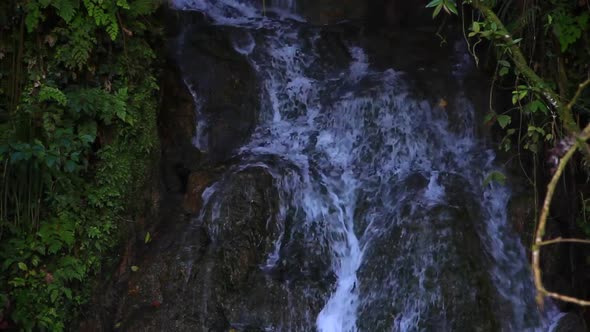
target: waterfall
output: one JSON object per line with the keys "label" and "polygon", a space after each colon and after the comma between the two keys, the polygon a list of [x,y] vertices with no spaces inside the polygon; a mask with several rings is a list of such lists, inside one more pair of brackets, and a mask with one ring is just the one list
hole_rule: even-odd
{"label": "waterfall", "polygon": [[[491,171],[500,171],[493,149],[486,147],[477,133],[478,121],[476,109],[464,89],[465,74],[473,68],[461,42],[457,46],[447,74],[452,83],[447,96],[422,96],[409,73],[396,68],[378,69],[371,65],[367,51],[355,41],[345,41],[346,64],[327,58],[320,28],[311,29],[301,20],[286,19],[280,15],[263,15],[260,1],[232,0],[174,0],[177,9],[201,11],[210,17],[215,25],[237,28],[232,40],[235,51],[245,57],[255,70],[263,87],[259,123],[248,142],[236,151],[237,163],[226,171],[228,176],[250,168],[263,168],[272,176],[280,198],[277,220],[290,220],[290,227],[283,227],[261,269],[271,271],[289,259],[290,247],[295,245],[318,249],[335,279],[323,301],[323,308],[318,312],[310,312],[306,322],[285,321],[269,330],[302,331],[452,331],[472,325],[474,330],[543,331],[547,325],[534,303],[532,283],[524,249],[508,224],[506,212],[511,189],[495,183],[483,186],[484,179]],[[224,183],[216,183],[203,196],[204,208],[213,221],[219,208],[215,193]],[[295,13],[296,7],[294,0],[277,0],[271,5]],[[195,138],[196,147],[206,149],[203,137]],[[198,122],[199,136],[205,130],[206,122]],[[201,97],[190,89],[199,106]]]}

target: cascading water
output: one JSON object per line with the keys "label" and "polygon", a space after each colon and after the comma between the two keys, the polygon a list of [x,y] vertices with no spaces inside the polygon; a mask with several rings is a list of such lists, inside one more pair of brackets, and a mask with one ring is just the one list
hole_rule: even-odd
{"label": "cascading water", "polygon": [[[217,25],[235,28],[232,41],[235,51],[247,58],[259,77],[263,89],[259,124],[249,141],[237,151],[239,162],[227,170],[224,178],[206,190],[203,196],[204,206],[198,223],[209,217],[209,231],[214,241],[218,230],[216,222],[223,204],[218,198],[227,178],[251,168],[263,169],[272,176],[280,201],[274,217],[269,222],[281,221],[266,260],[259,268],[269,273],[292,260],[293,248],[303,248],[302,275],[313,275],[317,265],[325,264],[319,278],[330,283],[321,310],[296,316],[289,314],[291,300],[278,310],[286,312],[280,322],[265,328],[271,331],[450,331],[542,331],[546,325],[534,305],[532,288],[524,250],[507,224],[506,211],[510,190],[496,184],[482,185],[485,176],[495,169],[493,151],[483,147],[476,133],[477,121],[474,107],[463,91],[463,80],[470,67],[469,57],[457,49],[449,78],[454,81],[454,97],[437,104],[437,98],[420,98],[408,73],[395,69],[379,70],[371,68],[366,51],[352,41],[344,46],[350,59],[346,65],[325,59],[321,28],[310,28],[294,15],[264,15],[260,3],[241,0],[175,0],[177,9],[202,11]],[[268,5],[293,11],[295,2],[280,0]],[[195,142],[200,149],[206,150],[206,139],[200,136]],[[310,287],[302,289],[309,297],[318,296]],[[200,120],[198,132],[205,130],[206,123]],[[199,106],[200,96],[189,86]],[[313,257],[318,263],[305,261],[306,257]],[[243,322],[230,322],[238,327]]]}

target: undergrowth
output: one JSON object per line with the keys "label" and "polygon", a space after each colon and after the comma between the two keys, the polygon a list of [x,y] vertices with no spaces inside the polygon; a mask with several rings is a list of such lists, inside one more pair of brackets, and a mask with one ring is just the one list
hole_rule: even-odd
{"label": "undergrowth", "polygon": [[141,192],[158,151],[156,120],[158,93],[155,66],[156,55],[151,45],[161,37],[161,29],[154,19],[154,14],[160,5],[160,0],[10,0],[0,3],[0,168],[0,326],[28,330],[63,331],[89,297],[91,281],[100,273],[105,260],[119,243],[128,224],[133,222]]}

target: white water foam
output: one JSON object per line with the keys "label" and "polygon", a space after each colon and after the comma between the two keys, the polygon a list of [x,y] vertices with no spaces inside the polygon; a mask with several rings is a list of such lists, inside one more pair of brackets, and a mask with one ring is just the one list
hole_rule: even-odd
{"label": "white water foam", "polygon": [[[471,194],[479,199],[483,213],[482,227],[485,231],[483,243],[493,262],[489,273],[494,284],[513,317],[503,322],[506,331],[538,331],[543,330],[529,310],[532,296],[525,254],[515,235],[511,233],[506,220],[506,207],[511,191],[497,185],[481,188],[484,175],[495,169],[493,152],[481,148],[475,133],[475,111],[467,98],[460,93],[450,102],[461,112],[460,121],[449,120],[447,113],[427,101],[415,99],[404,81],[404,75],[391,69],[381,72],[371,70],[363,48],[353,45],[348,49],[352,59],[344,77],[341,71],[324,70],[316,65],[319,56],[314,43],[322,43],[318,35],[302,43],[296,26],[267,19],[251,2],[228,0],[178,0],[175,7],[206,12],[217,24],[250,28],[234,46],[236,51],[247,57],[259,74],[265,92],[260,124],[249,143],[238,151],[245,161],[231,172],[251,167],[266,167],[279,187],[281,205],[279,218],[286,218],[288,209],[298,211],[307,241],[325,242],[331,253],[332,269],[337,278],[332,293],[315,319],[315,329],[324,332],[357,331],[359,310],[364,305],[390,293],[404,300],[404,306],[387,329],[395,331],[415,331],[432,306],[442,301],[442,288],[428,286],[427,271],[436,270],[436,253],[448,249],[444,231],[412,264],[411,274],[416,278],[418,294],[404,293],[400,286],[405,282],[391,272],[375,289],[361,284],[358,273],[367,255],[385,229],[410,222],[401,217],[395,200],[403,202],[414,197],[395,186],[419,173],[428,180],[425,190],[411,204],[418,222],[420,212],[445,202],[448,190],[441,178],[444,173],[459,177],[473,190]],[[276,239],[274,248],[262,268],[269,271],[279,263],[285,234]],[[452,74],[459,80],[464,78],[469,58],[462,53]],[[271,154],[291,166],[287,169],[276,169],[261,160]],[[421,239],[404,229],[400,235],[417,241],[408,241],[408,252],[415,249],[412,245]],[[296,8],[294,1],[280,1],[274,5],[291,10]],[[262,27],[273,28],[255,38],[251,35]],[[361,204],[369,205],[363,217],[356,214]],[[206,198],[213,197],[210,189],[204,198],[206,207],[216,205]],[[362,222],[366,224],[362,232],[356,229]],[[403,265],[405,257],[400,257],[399,266]],[[368,293],[359,293],[362,285]]]}

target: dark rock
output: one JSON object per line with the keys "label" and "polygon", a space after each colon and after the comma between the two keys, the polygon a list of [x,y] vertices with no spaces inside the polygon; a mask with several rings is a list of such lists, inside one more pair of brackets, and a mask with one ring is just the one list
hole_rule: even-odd
{"label": "dark rock", "polygon": [[[445,203],[430,205],[421,202],[420,197],[428,184],[427,180],[419,175],[415,175],[398,184],[400,195],[394,193],[391,214],[380,218],[383,224],[370,226],[378,229],[365,253],[365,259],[358,272],[362,296],[358,322],[359,330],[391,330],[395,325],[402,329],[436,331],[495,331],[499,329],[491,291],[493,287],[485,269],[486,261],[477,231],[472,221],[480,218],[476,203],[465,190],[468,186],[460,177],[452,175],[441,175],[440,181],[446,188]],[[431,298],[421,298],[418,294],[430,294]],[[419,320],[413,321],[412,315],[419,315]]]}
{"label": "dark rock", "polygon": [[366,5],[366,1],[358,0],[299,0],[297,3],[297,7],[298,13],[306,18],[310,22],[317,24],[332,24],[344,20],[359,20],[364,18],[367,10]]}
{"label": "dark rock", "polygon": [[508,208],[508,216],[510,224],[512,224],[515,231],[520,237],[521,241],[526,249],[529,251],[532,247],[535,229],[535,208],[534,195],[531,191],[527,191],[520,194],[516,194],[511,197]]}
{"label": "dark rock", "polygon": [[182,52],[178,57],[186,82],[199,102],[200,114],[206,118],[207,125],[206,132],[197,134],[207,138],[210,155],[210,159],[215,162],[223,161],[231,157],[233,151],[247,140],[257,124],[260,95],[260,90],[255,72],[246,58],[234,50],[232,43],[232,34],[237,31],[231,28],[197,25],[186,30],[179,41],[183,45]]}
{"label": "dark rock", "polygon": [[587,332],[588,330],[584,321],[580,316],[574,313],[567,313],[562,316],[559,319],[553,327],[552,332]]}
{"label": "dark rock", "polygon": [[425,24],[432,25],[431,13],[424,8],[428,1],[419,0],[415,1],[395,0],[367,0],[368,7],[367,12],[367,19],[368,25],[371,30],[397,28],[411,26],[415,27]]}
{"label": "dark rock", "polygon": [[202,196],[203,192],[206,188],[211,182],[211,174],[202,171],[192,173],[188,176],[187,185],[187,189],[184,197],[183,206],[186,211],[192,214],[199,212],[202,206]]}
{"label": "dark rock", "polygon": [[228,106],[214,107],[206,111],[210,114],[209,139],[209,153],[216,158],[223,159],[227,159],[235,147],[240,147],[248,137],[254,128],[256,111],[250,112],[235,106]]}
{"label": "dark rock", "polygon": [[[140,270],[127,273],[127,279],[121,281],[112,294],[117,294],[118,300],[107,302],[116,307],[114,317],[105,314],[102,319],[102,330],[146,331],[228,331],[231,327],[238,331],[303,330],[314,324],[310,319],[314,319],[321,308],[327,295],[326,290],[316,286],[320,284],[319,277],[310,280],[311,285],[289,281],[267,267],[269,254],[275,250],[275,243],[285,229],[284,220],[277,219],[278,195],[271,176],[263,168],[250,168],[235,173],[230,173],[217,183],[215,192],[203,208],[202,218],[187,224],[178,223],[150,243],[150,248],[136,264]],[[309,255],[309,247],[300,246],[301,256]],[[195,173],[191,176],[197,182],[204,180],[199,178],[202,174]],[[97,321],[87,320],[89,324]]]}

